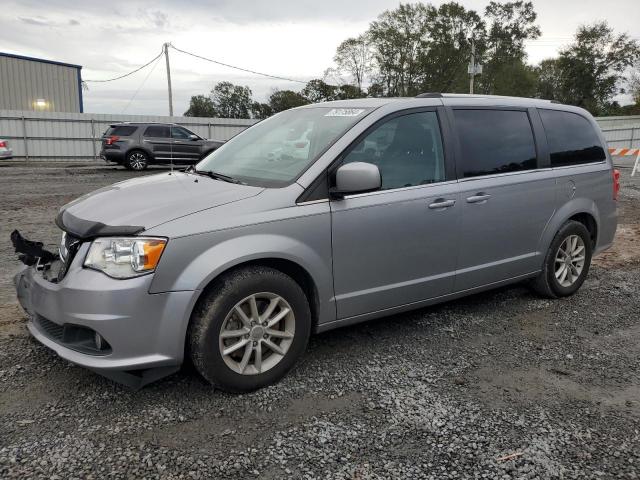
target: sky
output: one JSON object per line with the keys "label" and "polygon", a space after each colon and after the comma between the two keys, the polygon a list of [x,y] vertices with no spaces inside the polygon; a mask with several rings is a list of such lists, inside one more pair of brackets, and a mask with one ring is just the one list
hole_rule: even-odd
{"label": "sky", "polygon": [[[322,77],[325,70],[333,65],[335,49],[343,39],[361,34],[382,11],[398,7],[398,0],[197,0],[181,1],[159,0],[148,2],[114,0],[97,2],[92,0],[3,0],[0,51],[82,65],[82,77],[86,80],[106,79],[126,73],[146,63],[160,53],[163,43],[168,42],[183,50],[244,68],[302,81]],[[626,32],[635,38],[640,38],[640,0],[533,0],[542,34],[539,40],[526,44],[530,64],[554,56],[561,47],[569,42],[579,25],[605,19],[618,32]],[[163,57],[154,64],[124,79],[105,83],[89,83],[84,95],[85,112],[168,115],[166,69]],[[260,77],[219,66],[170,49],[170,57],[175,115],[185,112],[191,95],[206,94],[217,82],[226,81],[249,86],[257,100],[264,101],[275,88],[299,90],[302,84]],[[466,7],[481,12],[489,1],[457,0]],[[436,6],[443,2],[431,1]]]}

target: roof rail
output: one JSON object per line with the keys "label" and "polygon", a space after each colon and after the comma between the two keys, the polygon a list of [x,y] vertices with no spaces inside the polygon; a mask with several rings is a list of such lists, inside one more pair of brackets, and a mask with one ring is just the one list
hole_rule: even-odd
{"label": "roof rail", "polygon": [[443,96],[441,93],[437,92],[427,92],[416,95],[415,99],[416,98],[443,98]]}

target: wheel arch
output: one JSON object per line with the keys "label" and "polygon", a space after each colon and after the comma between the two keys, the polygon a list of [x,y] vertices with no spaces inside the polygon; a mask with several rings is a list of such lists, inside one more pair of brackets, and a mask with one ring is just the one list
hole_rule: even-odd
{"label": "wheel arch", "polygon": [[591,239],[592,247],[594,251],[597,244],[598,234],[598,225],[595,218],[591,213],[587,212],[581,212],[573,215],[566,221],[576,221],[583,224],[589,232]]}
{"label": "wheel arch", "polygon": [[596,203],[592,200],[584,198],[577,198],[565,204],[555,212],[549,221],[541,237],[540,246],[541,257],[544,258],[544,255],[556,234],[565,223],[572,220],[580,222],[586,227],[590,234],[594,251],[598,243],[598,236],[600,228],[600,215]]}
{"label": "wheel arch", "polygon": [[209,281],[199,292],[196,299],[193,303],[193,307],[189,317],[190,318],[199,302],[209,294],[214,286],[216,281],[223,276],[235,271],[248,267],[255,266],[265,267],[280,271],[291,278],[300,286],[308,300],[312,319],[312,325],[315,329],[319,320],[319,296],[316,283],[310,273],[303,266],[296,262],[282,257],[268,256],[264,257],[247,260],[228,266],[225,270],[220,271],[213,277]]}
{"label": "wheel arch", "polygon": [[[327,262],[326,255],[318,247],[280,233],[257,233],[237,237],[226,231],[223,238],[215,239],[208,235],[196,235],[170,240],[153,280],[149,293],[159,293],[171,291],[192,291],[192,298],[181,320],[183,326],[181,330],[186,335],[194,310],[205,294],[209,292],[217,279],[233,270],[252,265],[259,265],[276,269],[293,278],[300,286],[308,299],[312,317],[312,328],[323,322],[333,321],[336,317],[332,279],[331,262]],[[217,237],[219,233],[212,236]]]}
{"label": "wheel arch", "polygon": [[144,147],[139,145],[135,145],[126,150],[124,156],[124,161],[127,161],[129,154],[135,151],[140,151],[144,153],[148,156],[150,161],[154,161],[154,156],[150,150]]}

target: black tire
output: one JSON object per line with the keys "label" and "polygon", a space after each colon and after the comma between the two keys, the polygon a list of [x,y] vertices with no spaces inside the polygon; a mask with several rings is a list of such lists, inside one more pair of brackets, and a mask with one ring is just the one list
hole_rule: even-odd
{"label": "black tire", "polygon": [[127,155],[125,160],[124,165],[128,170],[141,171],[145,170],[149,165],[149,155],[145,152],[141,150],[131,150]]}
{"label": "black tire", "polygon": [[[531,283],[532,288],[541,295],[550,298],[566,297],[574,294],[582,285],[588,273],[592,256],[593,248],[592,240],[589,232],[585,226],[581,223],[576,221],[567,221],[560,229],[555,236],[546,254],[542,271]],[[580,237],[584,244],[584,264],[578,278],[569,286],[562,286],[555,273],[556,257],[560,247],[567,238],[572,235],[576,235]]]}
{"label": "black tire", "polygon": [[[277,382],[295,365],[306,349],[311,330],[311,317],[308,300],[298,283],[280,271],[270,268],[258,266],[250,266],[232,271],[216,280],[198,302],[192,315],[187,338],[187,350],[195,368],[204,378],[216,387],[229,392],[236,393],[252,391]],[[220,334],[228,314],[240,302],[247,297],[260,292],[269,292],[281,297],[291,306],[295,319],[295,333],[286,353],[275,365],[264,372],[249,375],[236,372],[226,364],[219,346]]]}

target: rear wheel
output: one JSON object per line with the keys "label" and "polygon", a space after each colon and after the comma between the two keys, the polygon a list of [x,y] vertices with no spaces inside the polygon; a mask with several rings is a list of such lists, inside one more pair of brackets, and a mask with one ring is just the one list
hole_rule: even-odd
{"label": "rear wheel", "polygon": [[226,391],[237,392],[251,391],[276,382],[285,375],[301,356],[306,348],[311,329],[311,318],[307,298],[298,284],[292,279],[278,270],[257,266],[236,270],[218,279],[194,311],[189,331],[188,346],[193,364],[202,376],[214,385]]}
{"label": "rear wheel", "polygon": [[128,153],[124,164],[126,168],[131,170],[140,171],[145,170],[149,164],[149,160],[148,155],[144,152],[139,150],[135,150]]}
{"label": "rear wheel", "polygon": [[534,289],[542,295],[553,298],[568,296],[573,294],[579,289],[588,274],[593,248],[590,233],[582,223],[575,221],[569,221],[559,230],[551,244],[547,253],[542,271],[532,284]]}

